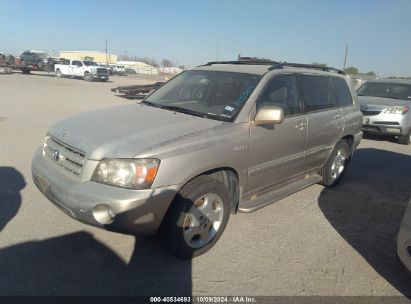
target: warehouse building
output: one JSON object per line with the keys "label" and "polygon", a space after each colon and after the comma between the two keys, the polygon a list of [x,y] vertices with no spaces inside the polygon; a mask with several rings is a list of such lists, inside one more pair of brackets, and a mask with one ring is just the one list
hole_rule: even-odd
{"label": "warehouse building", "polygon": [[117,55],[113,54],[109,54],[104,52],[94,51],[60,51],[60,57],[63,58],[73,60],[91,60],[97,63],[101,64],[105,64],[107,63],[112,64],[116,64],[117,62]]}

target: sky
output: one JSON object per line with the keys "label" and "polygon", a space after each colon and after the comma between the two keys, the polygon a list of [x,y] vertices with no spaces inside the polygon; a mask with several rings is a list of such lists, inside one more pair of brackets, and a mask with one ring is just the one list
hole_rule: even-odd
{"label": "sky", "polygon": [[259,0],[181,1],[75,0],[0,0],[0,51],[17,55],[26,49],[41,50],[56,54],[60,51],[77,50],[104,51],[107,38],[109,53],[153,58],[159,62],[166,58],[186,67],[190,67],[218,60],[236,60],[238,55],[267,58],[278,61],[306,63],[322,63],[339,68],[343,68],[346,43],[348,44],[347,66],[355,66],[362,72],[374,71],[381,76],[411,76],[411,0]]}

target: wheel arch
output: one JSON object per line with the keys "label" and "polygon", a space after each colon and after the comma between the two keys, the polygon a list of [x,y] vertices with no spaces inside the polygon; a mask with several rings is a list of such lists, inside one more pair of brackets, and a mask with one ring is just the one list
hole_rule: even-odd
{"label": "wheel arch", "polygon": [[348,134],[341,138],[341,140],[345,140],[347,143],[349,147],[349,157],[350,159],[353,153],[354,147],[354,136],[350,134]]}
{"label": "wheel arch", "polygon": [[188,183],[194,179],[202,175],[208,176],[218,181],[223,183],[227,188],[229,192],[230,198],[230,205],[231,213],[233,214],[237,213],[238,205],[240,197],[240,189],[238,172],[234,168],[230,167],[219,167],[210,169],[194,175],[187,179],[182,185],[179,190],[181,189]]}

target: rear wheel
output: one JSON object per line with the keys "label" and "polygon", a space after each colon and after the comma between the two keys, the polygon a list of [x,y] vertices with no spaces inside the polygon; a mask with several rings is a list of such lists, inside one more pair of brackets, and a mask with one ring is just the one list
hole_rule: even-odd
{"label": "rear wheel", "polygon": [[411,143],[411,128],[410,130],[407,134],[399,136],[398,138],[398,142],[399,144],[408,145]]}
{"label": "rear wheel", "polygon": [[174,200],[168,211],[161,228],[161,236],[166,246],[177,256],[183,259],[189,259],[200,255],[206,252],[214,246],[224,231],[230,215],[230,205],[229,192],[224,184],[207,176],[199,176],[191,181],[183,187]]}
{"label": "rear wheel", "polygon": [[321,170],[320,173],[323,179],[321,183],[326,186],[332,186],[338,183],[344,174],[348,164],[349,156],[349,146],[345,140],[340,140],[335,146],[329,158]]}
{"label": "rear wheel", "polygon": [[60,69],[57,69],[55,73],[56,77],[60,78],[64,77],[63,76]]}
{"label": "rear wheel", "polygon": [[85,72],[84,76],[84,80],[88,81],[92,81],[92,77],[90,73],[89,72]]}

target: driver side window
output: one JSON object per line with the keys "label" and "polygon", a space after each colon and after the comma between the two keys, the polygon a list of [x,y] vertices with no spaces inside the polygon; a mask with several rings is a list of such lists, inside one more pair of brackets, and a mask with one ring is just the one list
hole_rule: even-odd
{"label": "driver side window", "polygon": [[285,116],[290,116],[297,115],[302,113],[300,102],[299,94],[298,93],[296,76],[292,75],[283,75],[276,77],[272,78],[257,101],[257,111],[261,108],[265,106],[275,106],[283,108]]}

